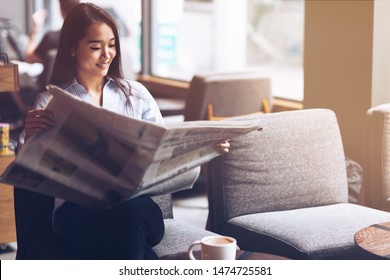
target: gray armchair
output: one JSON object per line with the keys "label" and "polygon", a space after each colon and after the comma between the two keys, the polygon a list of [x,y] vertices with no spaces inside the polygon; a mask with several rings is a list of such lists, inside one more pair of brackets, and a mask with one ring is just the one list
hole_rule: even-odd
{"label": "gray armchair", "polygon": [[357,258],[354,242],[354,235],[359,229],[372,224],[390,220],[390,213],[385,212],[355,204],[348,203],[348,185],[343,147],[337,120],[333,112],[326,109],[311,109],[259,115],[248,117],[262,122],[263,130],[254,132],[230,141],[231,151],[208,164],[209,228],[218,233],[232,236],[237,239],[239,247],[244,250],[268,252],[296,259],[350,259]]}
{"label": "gray armchair", "polygon": [[363,184],[365,204],[371,207],[383,210],[390,212],[390,104],[384,104],[372,108],[367,112],[368,124],[368,129],[366,133],[365,152],[364,161],[362,162],[363,168]]}
{"label": "gray armchair", "polygon": [[242,71],[240,72],[228,72],[201,74],[195,75],[192,79],[188,90],[182,115],[170,115],[164,118],[167,123],[175,123],[183,121],[207,120],[210,119],[210,111],[214,117],[231,117],[241,115],[245,115],[262,111],[267,112],[272,109],[271,81],[269,77],[264,76],[264,73],[260,71]]}
{"label": "gray armchair", "polygon": [[195,75],[191,82],[187,97],[184,113],[185,121],[204,120],[208,120],[208,107],[212,104],[214,116],[229,117],[254,113],[260,111],[264,111],[264,99],[268,104],[272,104],[271,87],[270,78],[264,76],[263,72],[255,71],[244,71],[233,73],[222,73]]}

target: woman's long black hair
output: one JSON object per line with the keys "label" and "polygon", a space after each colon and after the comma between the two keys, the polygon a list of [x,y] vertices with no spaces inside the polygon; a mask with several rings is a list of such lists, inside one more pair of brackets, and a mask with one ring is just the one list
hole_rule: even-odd
{"label": "woman's long black hair", "polygon": [[51,78],[49,83],[59,86],[73,81],[75,74],[75,65],[71,54],[72,50],[76,48],[78,43],[86,34],[86,30],[94,23],[106,23],[112,30],[116,40],[115,44],[116,54],[111,64],[107,75],[114,80],[120,89],[124,92],[127,97],[130,93],[130,90],[123,85],[124,79],[121,62],[121,54],[118,29],[114,20],[108,13],[99,7],[91,3],[81,3],[72,9],[65,18],[61,31],[59,46],[56,57]]}

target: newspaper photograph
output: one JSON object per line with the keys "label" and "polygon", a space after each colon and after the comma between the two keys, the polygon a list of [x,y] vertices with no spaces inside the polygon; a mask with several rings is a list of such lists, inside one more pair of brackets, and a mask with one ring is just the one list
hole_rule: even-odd
{"label": "newspaper photograph", "polygon": [[31,137],[18,152],[16,157],[0,177],[0,182],[96,208],[108,208],[124,200],[146,193],[156,195],[180,190],[189,184],[182,184],[172,187],[168,182],[172,178],[206,163],[220,154],[214,146],[218,143],[262,128],[257,121],[197,121],[185,122],[167,126],[127,117],[83,101],[55,86],[49,86],[51,97],[46,108],[55,113],[57,127]]}

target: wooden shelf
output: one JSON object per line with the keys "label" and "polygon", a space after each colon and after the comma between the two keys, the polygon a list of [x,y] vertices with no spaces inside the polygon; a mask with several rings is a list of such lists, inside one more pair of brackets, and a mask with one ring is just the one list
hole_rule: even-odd
{"label": "wooden shelf", "polygon": [[[14,242],[16,241],[16,230],[15,223],[14,204],[13,187],[6,185],[0,183],[0,244],[4,244]],[[18,66],[14,64],[0,66],[0,93],[4,92],[11,93],[21,110],[24,108],[23,104],[18,94],[19,90],[19,81]],[[2,174],[5,169],[14,158],[14,152],[0,155],[0,174]]]}
{"label": "wooden shelf", "polygon": [[4,66],[0,66],[0,92],[18,92],[19,90],[19,83],[18,66],[15,64],[11,64]]}
{"label": "wooden shelf", "polygon": [[[16,231],[15,224],[14,207],[13,190],[13,186],[5,185],[0,183],[0,244],[10,243],[16,241]],[[14,159],[14,155],[12,154],[7,156],[0,156],[0,173],[2,173],[9,163]]]}

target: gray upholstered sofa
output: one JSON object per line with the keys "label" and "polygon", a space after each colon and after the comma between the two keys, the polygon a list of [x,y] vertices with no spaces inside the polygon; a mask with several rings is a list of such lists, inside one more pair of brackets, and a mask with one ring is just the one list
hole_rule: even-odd
{"label": "gray upholstered sofa", "polygon": [[210,229],[218,233],[235,237],[240,248],[244,250],[268,252],[296,259],[350,259],[359,258],[358,250],[354,243],[354,234],[360,229],[369,225],[390,220],[390,213],[354,204],[348,203],[348,186],[343,145],[336,117],[332,111],[324,109],[312,109],[257,115],[248,118],[261,122],[263,131],[255,131],[230,141],[231,151],[209,163],[208,174],[209,180],[207,186],[209,194]]}

